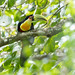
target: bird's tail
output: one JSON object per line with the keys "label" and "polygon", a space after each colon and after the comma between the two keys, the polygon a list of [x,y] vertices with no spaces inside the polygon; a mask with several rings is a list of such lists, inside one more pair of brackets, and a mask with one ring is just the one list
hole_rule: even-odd
{"label": "bird's tail", "polygon": [[30,37],[28,38],[24,38],[26,39],[22,40],[22,48],[20,58],[20,64],[23,68],[25,61],[27,61],[27,59],[28,59],[31,54],[32,56],[32,52],[34,52],[28,47],[33,44],[34,40],[34,37]]}

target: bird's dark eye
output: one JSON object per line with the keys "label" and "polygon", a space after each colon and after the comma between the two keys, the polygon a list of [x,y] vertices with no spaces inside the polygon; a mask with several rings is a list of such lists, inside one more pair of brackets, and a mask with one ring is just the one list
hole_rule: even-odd
{"label": "bird's dark eye", "polygon": [[32,19],[32,17],[29,18]]}
{"label": "bird's dark eye", "polygon": [[34,17],[32,16],[28,17],[31,19]]}

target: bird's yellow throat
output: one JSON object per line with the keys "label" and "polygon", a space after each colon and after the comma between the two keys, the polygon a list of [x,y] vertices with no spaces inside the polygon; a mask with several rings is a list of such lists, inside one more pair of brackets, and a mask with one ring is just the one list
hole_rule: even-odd
{"label": "bird's yellow throat", "polygon": [[21,30],[26,31],[30,30],[32,21],[31,19],[27,19],[25,22],[20,25]]}

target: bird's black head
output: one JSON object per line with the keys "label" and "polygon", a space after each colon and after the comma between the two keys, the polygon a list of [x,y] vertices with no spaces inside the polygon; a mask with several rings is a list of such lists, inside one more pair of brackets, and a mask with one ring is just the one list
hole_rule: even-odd
{"label": "bird's black head", "polygon": [[32,19],[32,22],[34,20],[34,16],[32,15],[27,16],[24,20],[25,20],[29,19],[27,18]]}

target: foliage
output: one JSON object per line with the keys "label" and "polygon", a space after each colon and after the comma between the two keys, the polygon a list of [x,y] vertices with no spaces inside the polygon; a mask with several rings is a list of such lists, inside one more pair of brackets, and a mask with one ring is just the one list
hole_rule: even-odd
{"label": "foliage", "polygon": [[[35,21],[34,24],[35,29],[45,28],[49,27],[53,27],[59,23],[62,25],[60,22],[61,21],[68,18],[72,18],[69,22],[68,20],[64,23],[63,24],[62,29],[63,31],[59,33],[58,34],[51,37],[44,36],[40,36],[40,35],[35,37],[33,45],[26,46],[25,49],[26,55],[31,55],[29,59],[24,63],[24,67],[21,67],[20,65],[20,61],[21,45],[21,41],[18,41],[11,44],[9,44],[0,48],[0,75],[75,75],[75,54],[74,56],[75,50],[75,22],[74,24],[75,16],[75,9],[73,0],[4,0],[0,0],[0,40],[3,39],[6,41],[6,39],[4,39],[13,36],[15,36],[17,32],[17,29],[16,29],[18,22],[23,20],[26,16],[26,15],[35,14],[43,15],[48,21],[49,19],[49,23],[45,26],[44,25],[46,22],[42,20]],[[63,5],[64,7],[60,10],[54,15],[53,14]],[[32,57],[37,55],[39,56],[38,59],[34,57],[35,58]],[[69,4],[66,6],[64,5],[68,3],[66,2],[68,1]],[[53,15],[52,19],[49,18]],[[26,45],[29,42],[25,42]],[[43,56],[44,54],[46,56]],[[41,58],[42,55],[43,57]]]}

